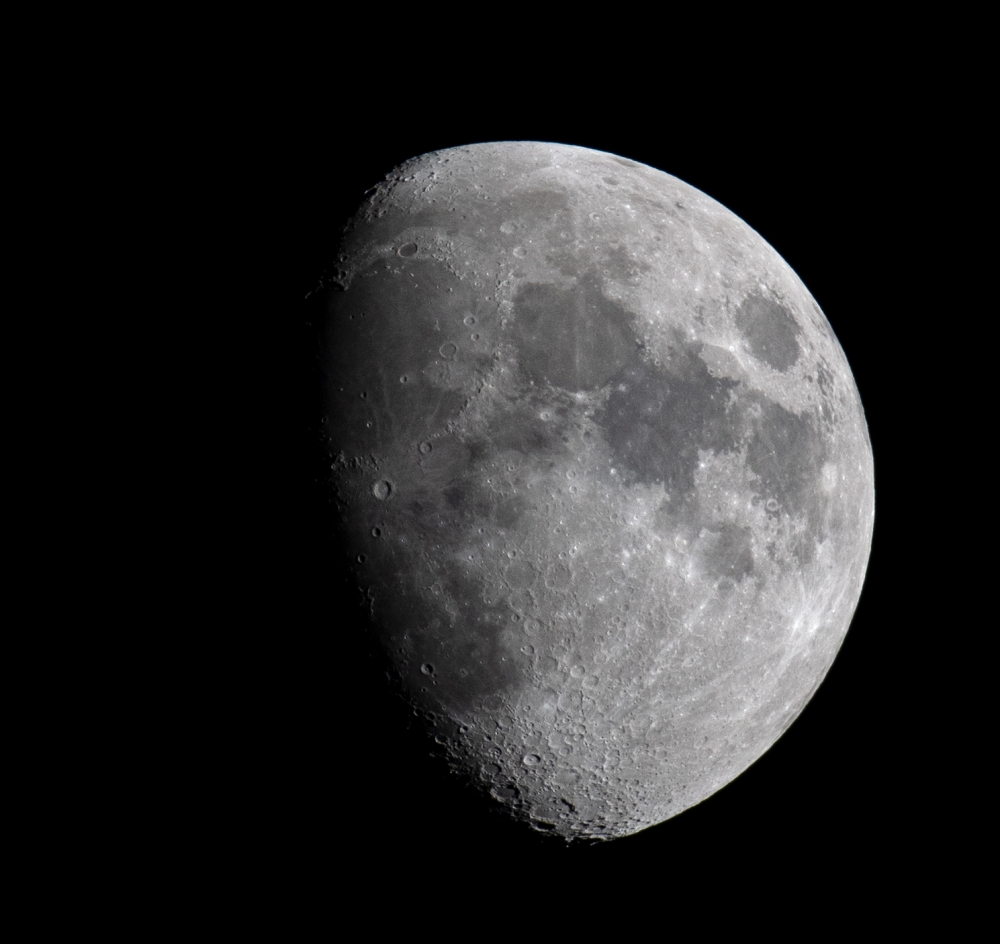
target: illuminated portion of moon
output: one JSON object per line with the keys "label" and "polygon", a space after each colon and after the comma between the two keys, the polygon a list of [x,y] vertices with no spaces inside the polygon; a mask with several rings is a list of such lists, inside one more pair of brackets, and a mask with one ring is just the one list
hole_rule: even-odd
{"label": "illuminated portion of moon", "polygon": [[710,796],[760,757],[801,711],[834,660],[858,601],[870,548],[874,509],[872,457],[863,412],[848,364],[823,314],[800,280],[758,234],[721,205],[676,178],[633,161],[576,147],[520,142],[477,145],[428,154],[407,162],[370,193],[342,238],[339,256],[325,279],[328,315],[322,350],[332,485],[341,517],[340,541],[402,690],[427,723],[431,744],[491,799],[534,828],[567,838],[623,836],[662,821]]}

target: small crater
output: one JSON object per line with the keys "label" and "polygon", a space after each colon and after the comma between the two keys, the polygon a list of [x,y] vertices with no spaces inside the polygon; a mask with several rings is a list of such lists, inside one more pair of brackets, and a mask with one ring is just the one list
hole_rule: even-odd
{"label": "small crater", "polygon": [[458,354],[458,346],[452,342],[447,342],[441,345],[439,352],[440,356],[445,359],[452,359]]}
{"label": "small crater", "polygon": [[428,676],[434,676],[436,671],[434,665],[430,663],[423,663],[420,668],[421,673]]}
{"label": "small crater", "polygon": [[378,527],[373,527],[371,533],[374,538],[377,538],[381,536],[381,529]]}
{"label": "small crater", "polygon": [[380,500],[385,500],[392,494],[392,484],[387,480],[380,480],[373,485],[372,490],[375,497]]}
{"label": "small crater", "polygon": [[418,252],[418,248],[417,244],[412,242],[404,245],[398,250],[398,254],[403,257],[412,257]]}
{"label": "small crater", "polygon": [[522,763],[527,767],[533,767],[541,762],[541,757],[536,754],[526,754],[522,759]]}
{"label": "small crater", "polygon": [[428,455],[432,450],[432,444],[427,441],[419,443],[418,450],[421,455]]}

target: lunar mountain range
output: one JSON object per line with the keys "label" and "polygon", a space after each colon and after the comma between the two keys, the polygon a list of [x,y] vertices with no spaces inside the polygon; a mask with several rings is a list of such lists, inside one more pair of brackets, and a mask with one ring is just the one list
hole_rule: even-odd
{"label": "lunar mountain range", "polygon": [[424,721],[430,748],[444,755],[453,770],[527,826],[566,839],[619,837],[660,822],[707,798],[758,759],[794,720],[821,682],[841,645],[860,595],[871,543],[874,509],[872,454],[862,407],[847,361],[821,309],[792,270],[758,234],[718,202],[666,173],[611,154],[557,144],[505,141],[438,151],[407,161],[370,191],[345,231],[322,284],[326,304],[320,351],[330,486],[338,514],[336,541],[359,589],[369,626],[394,669],[396,687]]}

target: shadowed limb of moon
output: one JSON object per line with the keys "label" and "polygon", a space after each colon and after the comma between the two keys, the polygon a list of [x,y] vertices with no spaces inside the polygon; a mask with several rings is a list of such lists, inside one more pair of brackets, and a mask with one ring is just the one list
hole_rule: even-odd
{"label": "shadowed limb of moon", "polygon": [[535,829],[568,839],[624,836],[668,818],[712,794],[757,760],[797,716],[830,667],[857,605],[870,547],[874,504],[871,448],[857,391],[842,351],[818,306],[788,266],[753,230],[712,199],[666,173],[608,154],[562,145],[519,142],[476,145],[428,154],[405,163],[374,189],[347,227],[326,280],[327,310],[321,354],[332,488],[339,512],[338,540],[362,594],[372,629],[395,670],[398,687],[426,724],[429,741],[483,795]]}

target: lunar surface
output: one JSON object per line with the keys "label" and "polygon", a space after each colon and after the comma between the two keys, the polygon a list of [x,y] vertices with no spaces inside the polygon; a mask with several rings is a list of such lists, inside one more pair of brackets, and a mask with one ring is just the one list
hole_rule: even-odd
{"label": "lunar surface", "polygon": [[429,747],[518,821],[564,839],[626,836],[677,814],[716,792],[760,757],[799,714],[827,672],[844,638],[860,594],[871,543],[874,509],[872,454],[860,401],[846,358],[815,300],[781,257],[751,228],[713,199],[666,173],[611,154],[557,144],[506,142],[454,148],[409,160],[373,189],[347,227],[321,286],[326,297],[320,356],[324,380],[325,439],[339,530],[334,537],[360,590],[367,621],[394,669],[395,685],[426,725]]}

